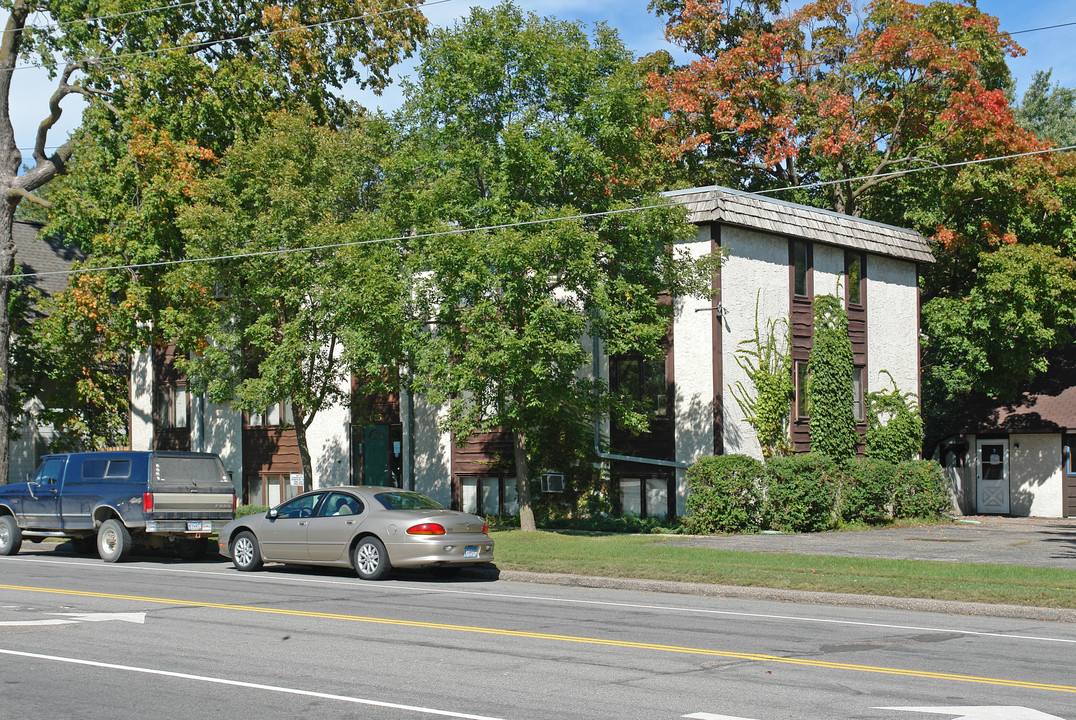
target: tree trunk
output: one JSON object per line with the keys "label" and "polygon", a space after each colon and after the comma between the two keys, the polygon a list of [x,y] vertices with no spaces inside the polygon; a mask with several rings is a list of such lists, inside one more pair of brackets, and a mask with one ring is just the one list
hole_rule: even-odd
{"label": "tree trunk", "polygon": [[526,531],[535,531],[536,527],[531,499],[529,476],[529,470],[526,455],[526,440],[524,434],[520,431],[516,430],[512,432],[514,456],[516,469],[517,497],[519,507],[521,530]]}
{"label": "tree trunk", "polygon": [[303,411],[293,403],[298,448],[300,453],[302,470],[304,477],[304,491],[309,490],[314,488],[314,479],[306,432],[310,420],[303,417]]}
{"label": "tree trunk", "polygon": [[16,203],[6,201],[0,203],[0,275],[4,276],[0,281],[0,484],[6,484],[9,479],[12,414],[9,404],[11,383],[10,379],[11,319],[9,315],[9,301],[12,283],[11,277],[15,264],[15,250],[13,234],[13,222]]}

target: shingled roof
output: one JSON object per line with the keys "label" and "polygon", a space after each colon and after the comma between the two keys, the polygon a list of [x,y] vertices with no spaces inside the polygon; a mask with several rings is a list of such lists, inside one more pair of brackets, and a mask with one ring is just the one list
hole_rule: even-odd
{"label": "shingled roof", "polygon": [[22,280],[23,286],[37,288],[46,296],[54,295],[67,287],[68,278],[67,274],[57,274],[35,275],[35,273],[60,273],[69,269],[74,261],[85,257],[81,251],[65,245],[57,238],[41,234],[43,224],[22,220],[16,220],[13,225],[13,237],[16,248],[16,261],[26,276]]}
{"label": "shingled roof", "polygon": [[1047,354],[1049,369],[1026,386],[1015,401],[1007,405],[999,405],[985,397],[967,402],[965,426],[968,432],[980,433],[999,432],[1023,433],[1028,432],[1064,432],[1076,430],[1076,345],[1069,345]]}
{"label": "shingled roof", "polygon": [[713,222],[815,241],[832,245],[915,262],[935,262],[926,238],[915,231],[875,222],[799,204],[791,203],[719,186],[671,192],[665,194],[685,205],[689,211],[689,219],[696,223]]}

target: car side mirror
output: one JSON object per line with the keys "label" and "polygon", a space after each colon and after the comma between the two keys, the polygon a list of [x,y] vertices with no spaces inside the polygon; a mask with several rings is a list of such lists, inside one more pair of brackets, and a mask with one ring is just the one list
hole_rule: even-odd
{"label": "car side mirror", "polygon": [[279,512],[275,507],[267,512],[267,518],[275,520],[279,516]]}

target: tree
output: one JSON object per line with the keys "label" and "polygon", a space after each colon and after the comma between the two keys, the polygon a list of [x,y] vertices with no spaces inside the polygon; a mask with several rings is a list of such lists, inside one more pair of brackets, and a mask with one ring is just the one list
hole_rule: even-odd
{"label": "tree", "polygon": [[936,297],[923,307],[923,326],[928,338],[926,345],[929,365],[924,374],[923,397],[935,398],[930,407],[937,441],[938,428],[945,428],[961,408],[963,400],[975,392],[1004,403],[1013,400],[1022,385],[1047,369],[1048,350],[1073,342],[1072,328],[1076,323],[1076,261],[1047,246],[1013,244],[983,255],[975,281],[964,295],[956,297]]}
{"label": "tree", "polygon": [[1047,71],[1037,71],[1015,112],[1017,120],[1021,126],[1058,147],[1070,147],[1076,145],[1076,89],[1063,87],[1059,84],[1050,85],[1052,69]]}
{"label": "tree", "polygon": [[819,295],[814,298],[814,338],[809,357],[807,389],[811,450],[837,460],[849,459],[855,456],[858,437],[854,412],[853,375],[854,356],[848,334],[848,318],[838,298],[832,295]]}
{"label": "tree", "polygon": [[[507,2],[491,10],[477,9],[453,28],[435,32],[425,48],[404,110],[409,136],[389,178],[403,228],[458,228],[458,233],[412,243],[417,323],[411,335],[415,389],[448,406],[447,423],[461,441],[479,431],[499,429],[512,435],[522,529],[535,529],[530,497],[531,467],[555,467],[558,460],[538,440],[563,428],[577,428],[617,402],[604,384],[588,375],[591,356],[585,337],[597,338],[611,355],[635,349],[657,357],[670,318],[668,306],[658,302],[660,292],[709,291],[711,265],[688,263],[670,250],[676,241],[696,236],[681,210],[649,193],[655,153],[642,132],[648,104],[637,90],[640,78],[631,57],[614,33],[600,24],[590,39],[582,26],[526,15]],[[629,211],[640,204],[661,206],[647,211]]]}
{"label": "tree", "polygon": [[[979,364],[973,372],[960,369],[958,346],[976,354],[1009,345],[1004,308],[986,303],[980,309],[1000,317],[967,316],[965,299],[993,272],[1002,272],[997,281],[1006,286],[1005,262],[983,264],[993,253],[1017,244],[1057,248],[1062,257],[1076,257],[1076,153],[1050,153],[1050,141],[1027,130],[1045,128],[1069,98],[1060,88],[1047,97],[1048,79],[1037,77],[1023,115],[1014,114],[1006,95],[1011,83],[1005,59],[1023,52],[991,17],[970,4],[892,0],[814,0],[790,12],[782,0],[653,0],[651,8],[667,20],[668,37],[699,58],[681,68],[651,59],[650,89],[662,106],[650,123],[667,156],[695,183],[719,181],[751,190],[789,188],[780,197],[917,230],[931,239],[936,263],[922,266],[921,284],[925,316],[934,299],[932,342],[925,347],[923,410],[933,438],[955,429],[943,424],[958,411],[971,374],[993,387],[1044,369],[1044,364],[1027,364],[1022,351]],[[1067,342],[1061,334],[1051,334],[1049,342]],[[988,339],[976,327],[1000,333]]]}
{"label": "tree", "polygon": [[[377,90],[387,84],[389,67],[412,51],[426,26],[422,14],[405,0],[377,0],[361,7],[344,0],[320,0],[299,4],[248,2],[183,3],[166,9],[147,3],[124,6],[119,14],[112,5],[85,0],[7,0],[8,20],[0,50],[0,282],[0,477],[6,477],[11,416],[9,402],[10,322],[6,307],[15,255],[11,232],[12,219],[21,200],[41,200],[34,193],[73,168],[82,176],[73,186],[77,207],[58,208],[56,228],[90,255],[89,265],[126,265],[138,257],[166,260],[182,257],[184,251],[164,240],[180,238],[171,226],[162,229],[130,212],[140,207],[139,190],[107,182],[112,168],[127,160],[137,166],[145,134],[182,146],[197,138],[195,153],[211,163],[244,130],[256,131],[262,117],[274,109],[295,103],[312,105],[321,118],[341,118],[347,106],[333,90],[352,80]],[[45,67],[57,86],[37,131],[32,166],[20,175],[23,158],[16,145],[10,112],[11,78],[25,63]],[[81,94],[88,102],[82,131],[47,153],[51,133],[62,112],[64,98]],[[143,269],[124,273],[120,303],[153,299],[156,273]],[[152,328],[155,309],[141,307],[136,328]],[[91,304],[106,302],[109,295],[80,294]],[[47,25],[30,25],[30,18],[46,18]],[[111,216],[118,205],[121,218]]]}
{"label": "tree", "polygon": [[667,66],[649,76],[651,90],[665,105],[651,122],[668,157],[681,161],[696,183],[729,182],[753,189],[794,186],[819,181],[836,181],[818,190],[786,195],[849,214],[870,216],[873,204],[887,202],[884,174],[908,172],[998,147],[1028,149],[1041,148],[1032,135],[1016,126],[1004,92],[1009,78],[1004,56],[1023,52],[1007,34],[998,32],[997,20],[973,7],[938,1],[925,5],[899,0],[817,0],[783,15],[781,0],[709,1],[653,0],[650,7],[667,20],[667,37],[700,57],[684,67]]}
{"label": "tree", "polygon": [[385,149],[391,147],[385,123],[370,119],[342,133],[315,125],[313,111],[276,114],[259,137],[238,143],[224,155],[218,173],[198,186],[194,204],[183,212],[181,220],[189,258],[235,258],[182,264],[165,279],[171,303],[163,315],[162,329],[191,357],[180,362],[196,391],[204,391],[216,403],[233,401],[236,408],[253,412],[284,400],[291,405],[304,475],[316,482],[306,432],[319,411],[338,403],[348,404],[352,373],[367,378],[367,390],[397,387],[403,292],[399,249],[380,240],[388,235],[388,224],[380,220],[378,169]]}

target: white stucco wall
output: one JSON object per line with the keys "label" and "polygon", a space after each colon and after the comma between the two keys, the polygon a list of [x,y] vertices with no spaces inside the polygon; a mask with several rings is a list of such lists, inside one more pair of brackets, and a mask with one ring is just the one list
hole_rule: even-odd
{"label": "white stucco wall", "polygon": [[918,396],[918,303],[916,266],[912,263],[871,255],[866,263],[867,352],[868,374],[865,391],[870,392],[892,388],[891,382],[881,371],[888,371],[902,392],[910,392]]}
{"label": "white stucco wall", "polygon": [[211,402],[202,395],[198,395],[191,398],[191,450],[195,452],[210,452],[218,455],[231,476],[237,492],[242,493],[242,461],[242,413],[233,409],[230,404],[220,405]]}
{"label": "white stucco wall", "polygon": [[131,428],[130,445],[132,450],[151,450],[153,446],[153,371],[152,352],[135,351],[131,361],[130,402],[130,418]]}
{"label": "white stucco wall", "polygon": [[[714,301],[708,298],[680,297],[675,299],[673,334],[673,358],[675,381],[674,412],[675,422],[675,458],[682,462],[691,462],[701,456],[713,453],[713,400],[712,325]],[[710,226],[702,226],[695,242],[678,245],[678,249],[688,252],[693,257],[702,257],[711,253]]]}
{"label": "white stucco wall", "polygon": [[[349,484],[351,480],[350,474],[352,445],[350,422],[350,411],[345,405],[333,405],[318,412],[306,433],[308,446],[311,457],[311,464],[314,477],[308,480],[308,486],[315,488]],[[345,394],[350,393],[350,377],[339,383],[339,391]]]}
{"label": "white stucco wall", "polygon": [[1010,511],[1012,515],[1042,517],[1062,517],[1063,511],[1062,443],[1061,434],[1012,434],[1009,439],[1010,460],[1009,465]]}
{"label": "white stucco wall", "polygon": [[744,419],[744,414],[731,391],[740,382],[749,396],[755,393],[753,385],[735,359],[741,341],[755,339],[756,311],[759,331],[765,336],[771,320],[780,320],[777,332],[786,333],[789,310],[789,246],[787,238],[733,227],[722,227],[722,244],[728,252],[722,271],[721,303],[726,312],[723,318],[722,350],[724,449],[726,454],[741,453],[761,459],[761,448],[754,430]]}
{"label": "white stucco wall", "polygon": [[440,406],[433,405],[420,395],[414,398],[414,462],[415,490],[436,500],[447,507],[451,507],[451,432],[438,430],[440,419],[446,410]]}

